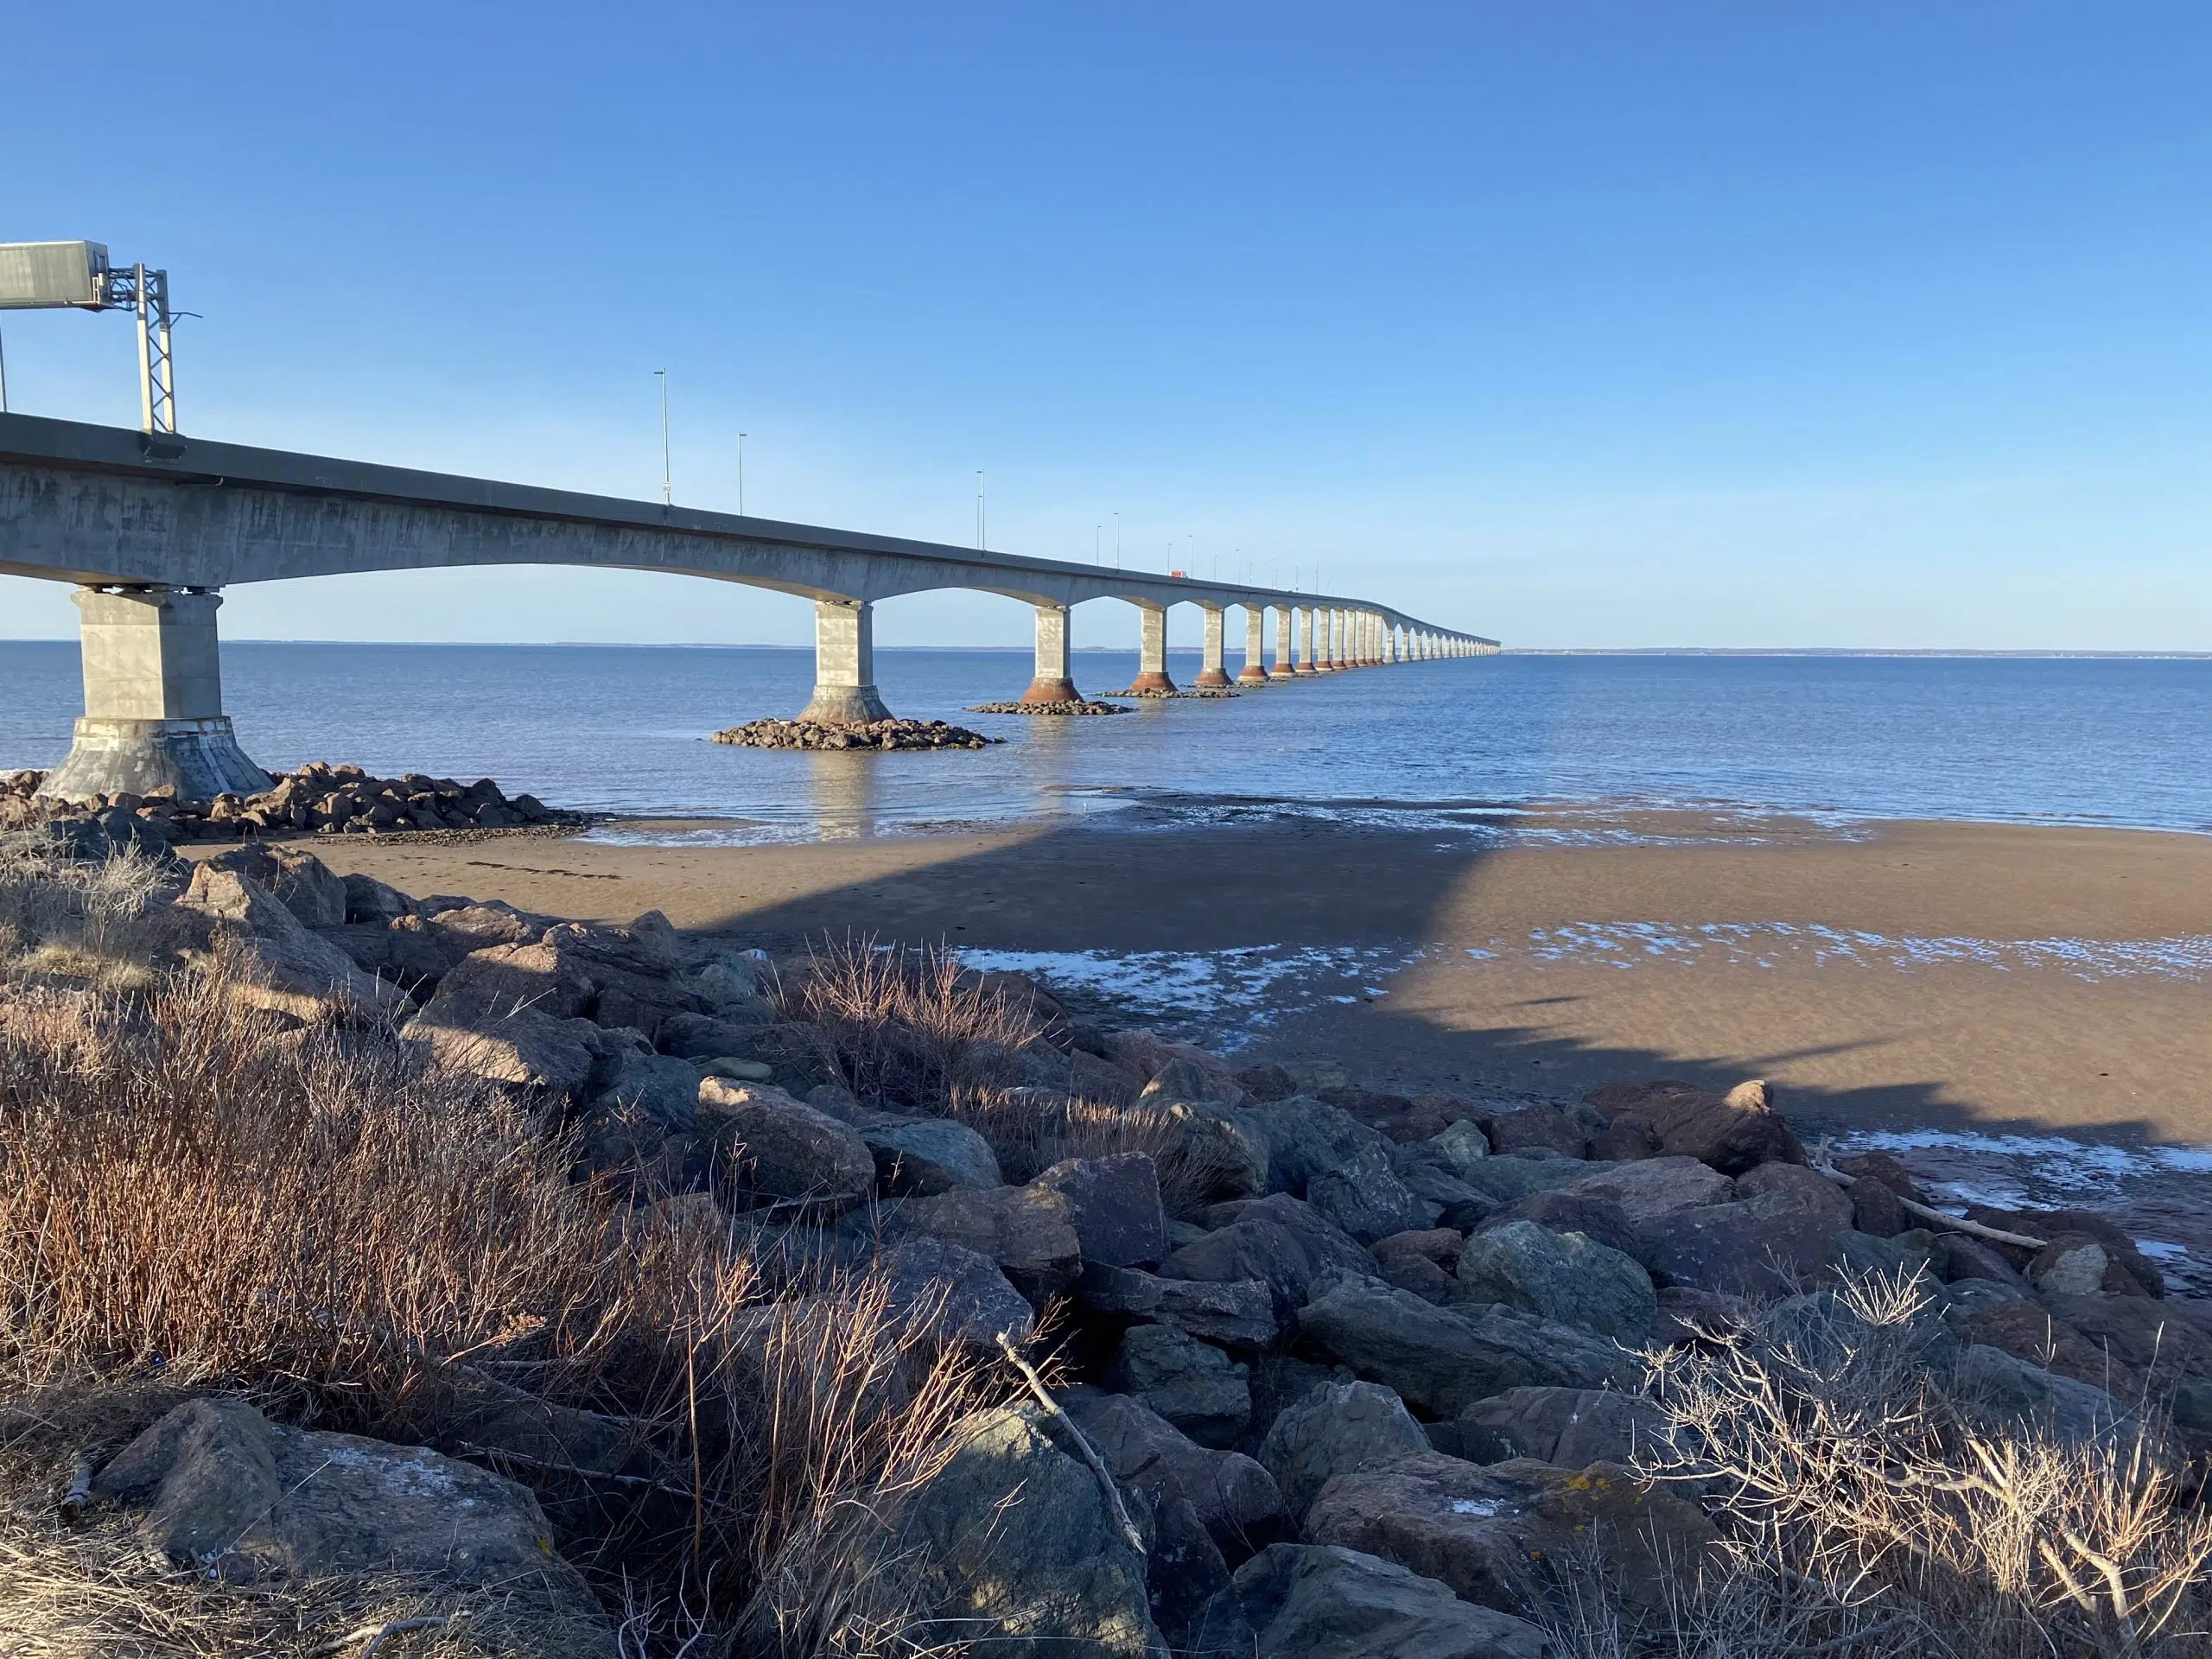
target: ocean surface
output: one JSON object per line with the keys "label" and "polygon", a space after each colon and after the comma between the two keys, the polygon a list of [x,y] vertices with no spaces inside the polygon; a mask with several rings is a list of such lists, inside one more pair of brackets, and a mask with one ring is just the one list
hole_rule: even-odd
{"label": "ocean surface", "polygon": [[[855,836],[1062,815],[1106,815],[1128,826],[1310,815],[1479,835],[1505,833],[1518,808],[1541,804],[1813,815],[1846,820],[1904,817],[2126,825],[2212,832],[2212,660],[2171,659],[1510,656],[1408,664],[1266,688],[1233,700],[1139,704],[1130,715],[1068,721],[966,715],[966,705],[1020,695],[1031,673],[1027,652],[920,649],[879,652],[878,683],[894,713],[957,721],[1008,741],[990,751],[895,754],[771,753],[712,745],[713,729],[801,708],[810,690],[810,652],[757,647],[476,646],[241,642],[224,646],[226,701],[245,750],[265,766],[349,760],[377,772],[493,778],[556,804],[644,818],[715,820],[711,825],[598,833],[743,842]],[[0,642],[0,768],[52,766],[65,754],[81,696],[73,642]],[[1077,652],[1075,676],[1093,696],[1128,683],[1135,653]],[[1199,665],[1196,652],[1171,654],[1171,673],[1185,683]]]}

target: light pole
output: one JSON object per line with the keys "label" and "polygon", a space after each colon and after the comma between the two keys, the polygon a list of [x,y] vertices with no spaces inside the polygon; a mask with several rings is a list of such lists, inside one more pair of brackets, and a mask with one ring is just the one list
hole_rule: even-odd
{"label": "light pole", "polygon": [[740,518],[745,516],[745,491],[744,443],[747,434],[741,431],[738,435],[737,457],[738,476],[738,506]]}
{"label": "light pole", "polygon": [[666,372],[661,368],[653,372],[660,383],[664,450],[664,480],[663,489],[664,507],[672,504],[672,487],[671,466],[669,410]]}
{"label": "light pole", "polygon": [[1114,514],[1116,528],[1116,568],[1117,572],[1122,569],[1121,515],[1117,510]]}
{"label": "light pole", "polygon": [[986,497],[986,480],[984,469],[978,469],[976,474],[977,482],[976,507],[976,547],[979,551],[985,550],[987,537]]}

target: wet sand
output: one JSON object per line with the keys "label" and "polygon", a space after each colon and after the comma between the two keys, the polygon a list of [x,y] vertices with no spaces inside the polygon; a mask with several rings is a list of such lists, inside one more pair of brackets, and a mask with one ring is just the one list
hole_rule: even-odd
{"label": "wet sand", "polygon": [[[1724,822],[1656,814],[1601,829],[1637,844],[1478,844],[1433,833],[1279,822],[1193,828],[1035,827],[969,834],[755,847],[652,847],[523,839],[437,846],[326,840],[316,847],[336,868],[369,872],[413,893],[464,893],[566,916],[620,920],[657,908],[682,927],[730,933],[779,950],[849,930],[1008,952],[1211,952],[1255,946],[1326,947],[1344,958],[1322,992],[1293,975],[1198,1033],[1249,1041],[1254,1057],[1338,1057],[1370,1084],[1570,1096],[1617,1078],[1677,1076],[1722,1084],[1759,1075],[1778,1084],[1794,1117],[1818,1130],[2008,1128],[2124,1143],[2212,1141],[2212,836],[1917,822],[1836,830],[1794,821]],[[1572,842],[1574,825],[1538,826]]]}

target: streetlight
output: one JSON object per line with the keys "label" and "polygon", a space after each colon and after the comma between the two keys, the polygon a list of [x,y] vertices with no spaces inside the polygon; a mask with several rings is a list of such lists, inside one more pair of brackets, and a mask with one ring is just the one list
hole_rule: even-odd
{"label": "streetlight", "polygon": [[669,408],[666,372],[662,368],[653,372],[660,382],[664,449],[664,505],[665,508],[672,504],[672,490],[670,451]]}
{"label": "streetlight", "polygon": [[747,434],[741,431],[738,435],[737,461],[738,505],[740,518],[745,515],[744,498],[745,494],[744,445]]}
{"label": "streetlight", "polygon": [[978,469],[976,473],[977,483],[976,508],[976,547],[979,551],[985,550],[987,538],[986,499],[986,480],[984,469]]}

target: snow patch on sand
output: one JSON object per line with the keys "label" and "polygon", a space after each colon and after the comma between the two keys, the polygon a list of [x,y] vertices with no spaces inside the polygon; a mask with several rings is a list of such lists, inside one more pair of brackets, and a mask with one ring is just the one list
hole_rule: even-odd
{"label": "snow patch on sand", "polygon": [[1593,962],[1625,969],[1655,961],[1716,961],[1772,969],[1789,959],[1821,965],[1904,969],[1967,962],[2004,972],[2022,969],[2056,970],[2087,982],[2143,976],[2202,981],[2212,973],[2212,936],[2198,935],[2147,939],[2099,940],[2063,938],[2000,941],[1956,936],[1892,936],[1819,925],[1777,922],[1685,925],[1650,922],[1582,922],[1530,930],[1525,942],[1494,938],[1465,952],[1477,960],[1520,954],[1541,962]]}

